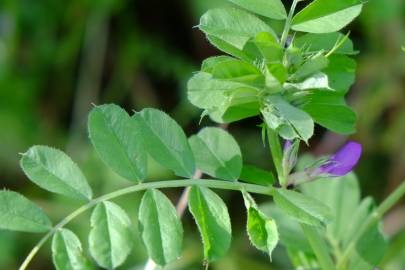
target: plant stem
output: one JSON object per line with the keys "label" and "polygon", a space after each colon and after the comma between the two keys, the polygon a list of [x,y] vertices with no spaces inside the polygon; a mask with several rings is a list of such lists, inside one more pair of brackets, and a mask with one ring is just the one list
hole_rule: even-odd
{"label": "plant stem", "polygon": [[294,15],[297,4],[297,3],[301,1],[302,0],[294,0],[291,7],[289,14],[286,21],[284,29],[282,35],[280,43],[283,48],[287,45],[286,44],[289,33],[291,27],[291,23]]}
{"label": "plant stem", "polygon": [[301,223],[302,230],[303,230],[305,235],[309,242],[317,258],[320,265],[321,269],[326,270],[334,270],[335,268],[334,264],[330,255],[328,252],[328,248],[325,242],[319,235],[315,228],[311,226],[304,224]]}
{"label": "plant stem", "polygon": [[149,189],[155,189],[174,188],[194,186],[200,186],[217,189],[241,191],[244,190],[253,193],[271,196],[274,189],[273,187],[249,184],[219,180],[209,179],[182,179],[178,180],[169,180],[163,181],[142,183],[115,191],[90,201],[70,214],[48,232],[34,247],[30,252],[18,270],[25,270],[38,251],[55,232],[62,228],[81,214],[92,208],[99,203],[117,198],[121,196]]}
{"label": "plant stem", "polygon": [[341,259],[338,263],[337,270],[343,270],[352,254],[355,249],[356,244],[361,237],[384,216],[384,214],[396,204],[405,194],[405,182],[401,182],[403,183],[382,202],[378,208],[371,213],[363,224],[359,229],[358,232],[348,245]]}
{"label": "plant stem", "polygon": [[275,131],[268,127],[267,126],[268,141],[272,158],[277,172],[279,182],[282,187],[286,187],[287,183],[287,181],[284,175],[284,172],[282,164],[283,154],[278,135]]}

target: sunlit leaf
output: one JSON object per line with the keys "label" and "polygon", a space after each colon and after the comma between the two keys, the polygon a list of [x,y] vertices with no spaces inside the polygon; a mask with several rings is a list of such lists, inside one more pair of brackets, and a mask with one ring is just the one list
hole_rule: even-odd
{"label": "sunlit leaf", "polygon": [[121,265],[126,259],[130,253],[133,243],[130,227],[130,220],[125,211],[115,204],[110,202],[104,202],[98,204],[93,211],[91,217],[91,228],[89,236],[89,245],[90,253],[97,263],[99,265],[104,268],[113,269]]}
{"label": "sunlit leaf", "polygon": [[137,127],[142,131],[143,141],[148,153],[158,162],[163,166],[173,171],[176,175],[191,178],[195,171],[195,163],[192,151],[188,143],[187,138],[182,129],[177,123],[177,122],[168,115],[160,110],[149,108],[150,109],[145,109],[133,116],[133,120]]}
{"label": "sunlit leaf", "polygon": [[90,112],[88,126],[90,139],[97,152],[103,161],[108,165],[116,172],[123,177],[134,182],[145,179],[147,171],[147,154],[141,140],[141,130],[137,129],[130,117],[123,109],[118,106],[110,104],[96,107]]}
{"label": "sunlit leaf", "polygon": [[269,32],[273,33],[273,30],[265,23],[257,17],[249,13],[239,9],[233,8],[219,8],[215,9],[211,9],[202,16],[200,20],[199,28],[208,35],[218,38],[236,48],[240,50],[243,50],[248,40],[256,36],[257,33],[264,32]]}
{"label": "sunlit leaf", "polygon": [[192,136],[189,140],[192,149],[196,160],[197,167],[205,173],[214,177],[226,180],[236,180],[239,178],[242,168],[242,158],[240,149],[238,144],[232,136],[227,132],[220,128],[205,128],[196,135]]}
{"label": "sunlit leaf", "polygon": [[337,1],[331,0],[315,0],[302,10],[293,18],[292,25],[292,30],[313,33],[329,33],[338,31],[347,25],[359,15],[362,9],[363,0],[341,0]]}
{"label": "sunlit leaf", "polygon": [[85,177],[77,165],[62,151],[46,146],[32,146],[27,152],[23,154],[20,163],[21,166],[28,178],[42,188],[55,193],[64,195],[72,198],[88,200],[92,198],[92,191]]}
{"label": "sunlit leaf", "polygon": [[144,195],[141,202],[139,212],[139,218],[141,234],[149,255],[151,259],[159,265],[163,266],[179,258],[181,254],[183,235],[183,230],[180,219],[177,215],[176,210],[168,198],[161,192],[157,190],[148,190]]}

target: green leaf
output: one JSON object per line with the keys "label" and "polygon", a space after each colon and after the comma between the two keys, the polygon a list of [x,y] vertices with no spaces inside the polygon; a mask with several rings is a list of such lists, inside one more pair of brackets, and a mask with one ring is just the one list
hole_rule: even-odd
{"label": "green leaf", "polygon": [[[307,53],[316,53],[319,51],[331,51],[337,44],[339,42],[345,38],[344,34],[337,32],[332,33],[318,34],[313,34],[309,33],[294,39],[294,45]],[[352,55],[357,53],[353,47],[353,42],[348,38],[347,38],[340,47],[335,50],[334,54],[343,54]]]}
{"label": "green leaf", "polygon": [[182,250],[183,230],[181,222],[176,212],[176,210],[168,198],[161,192],[157,190],[149,190],[145,192],[140,205],[139,216],[140,228],[143,240],[146,246],[149,255],[152,260],[159,265],[163,266],[179,258]]}
{"label": "green leaf", "polygon": [[249,13],[239,9],[231,8],[219,8],[210,10],[201,17],[199,28],[205,33],[210,36],[218,38],[223,41],[239,50],[243,50],[246,44],[251,38],[255,37],[257,33],[266,32],[274,33],[272,29],[265,23],[257,17]]}
{"label": "green leaf", "polygon": [[344,134],[351,134],[355,132],[356,128],[356,114],[346,104],[343,96],[332,92],[314,91],[303,98],[303,104],[298,106],[303,110],[309,114],[314,120],[315,122],[324,127],[337,133]]}
{"label": "green leaf", "polygon": [[274,192],[274,200],[277,205],[286,213],[300,222],[310,225],[320,227],[325,225],[329,223],[333,218],[331,210],[325,205],[321,202],[317,200],[294,191],[281,189],[279,189]]}
{"label": "green leaf", "polygon": [[233,58],[229,58],[231,59],[219,61],[212,69],[211,73],[213,78],[223,80],[228,80],[242,83],[248,85],[259,87],[264,87],[264,77],[262,73],[253,65],[243,61]]}
{"label": "green leaf", "polygon": [[388,243],[381,231],[381,224],[377,224],[372,227],[362,235],[362,236],[359,240],[356,245],[356,250],[359,256],[365,261],[371,265],[375,266],[379,264],[382,260],[387,249]]}
{"label": "green leaf", "polygon": [[240,180],[246,182],[254,184],[262,185],[267,186],[271,185],[275,183],[275,178],[273,174],[273,173],[251,165],[244,165],[240,176]]}
{"label": "green leaf", "polygon": [[141,130],[137,129],[130,117],[123,109],[115,105],[111,104],[94,107],[89,116],[88,126],[90,139],[100,158],[118,174],[127,179],[136,182],[145,179],[147,172],[147,154],[141,140]]}
{"label": "green leaf", "polygon": [[242,168],[242,155],[238,144],[234,138],[227,132],[220,128],[205,128],[196,135],[192,136],[189,140],[196,162],[197,167],[205,173],[213,177],[214,177],[226,180],[236,180],[239,178]]}
{"label": "green leaf", "polygon": [[360,202],[360,189],[358,181],[354,174],[352,173],[334,180],[328,179],[321,179],[301,186],[303,193],[311,197],[316,198],[330,208],[334,214],[335,218],[328,226],[328,231],[334,238],[339,240],[344,238],[349,231],[349,228],[356,218],[354,214],[355,210]]}
{"label": "green leaf", "polygon": [[248,212],[247,217],[247,230],[249,238],[251,242],[256,248],[269,254],[270,260],[273,251],[279,241],[279,237],[276,223],[273,219],[269,218],[260,211],[257,207],[255,203],[249,194],[243,193],[246,208]]}
{"label": "green leaf", "polygon": [[20,163],[21,166],[28,178],[42,188],[55,193],[64,195],[72,198],[90,200],[92,196],[92,191],[85,177],[79,168],[66,154],[59,150],[45,146],[32,146],[27,152],[23,154]]}
{"label": "green leaf", "polygon": [[176,175],[191,178],[195,171],[195,164],[193,154],[187,140],[187,138],[182,129],[170,116],[163,112],[155,109],[143,109],[140,113],[136,113],[133,117],[133,120],[136,124],[138,128],[142,131],[143,141],[149,154],[159,163],[163,166],[175,172]]}
{"label": "green leaf", "polygon": [[215,121],[220,122],[230,122],[257,115],[259,111],[259,101],[257,95],[259,90],[254,87],[238,82],[229,81],[214,79],[211,74],[204,72],[199,72],[190,79],[188,83],[188,98],[193,105],[206,110]]}
{"label": "green leaf", "polygon": [[51,222],[45,213],[40,208],[20,194],[12,191],[2,190],[0,193],[0,229],[16,231],[39,233],[45,232],[49,230],[52,226]]}
{"label": "green leaf", "polygon": [[255,55],[245,47],[244,49],[239,49],[227,42],[223,40],[212,35],[207,35],[207,38],[211,44],[221,51],[222,51],[238,58],[250,63],[254,63],[255,59]]}
{"label": "green leaf", "polygon": [[284,49],[283,49],[275,36],[267,32],[262,32],[257,34],[253,41],[256,46],[261,54],[268,63],[279,62],[281,62],[283,58],[284,54]]}
{"label": "green leaf", "polygon": [[356,62],[349,57],[342,55],[333,55],[328,58],[329,59],[329,63],[328,67],[323,70],[324,73],[328,75],[329,80],[329,84],[331,88],[340,93],[343,94],[347,93],[350,88],[355,82]]}
{"label": "green leaf", "polygon": [[101,267],[109,269],[113,269],[119,266],[124,262],[131,251],[133,243],[130,227],[130,220],[125,211],[115,204],[110,202],[102,202],[97,205],[93,211],[91,217],[91,230],[89,236],[89,248],[92,256]]}
{"label": "green leaf", "polygon": [[298,13],[293,19],[292,24],[292,30],[313,33],[329,33],[338,31],[350,23],[361,13],[363,0],[341,0],[337,1],[333,0],[316,0]]}
{"label": "green leaf", "polygon": [[305,112],[293,106],[287,102],[280,96],[270,96],[266,101],[266,107],[262,111],[263,116],[266,123],[269,127],[279,132],[280,136],[287,140],[291,140],[296,138],[300,138],[306,142],[312,137],[314,129],[314,123],[311,117]]}
{"label": "green leaf", "polygon": [[231,2],[245,9],[257,14],[270,18],[278,20],[283,20],[287,18],[287,14],[285,8],[283,4],[280,0],[228,0]]}
{"label": "green leaf", "polygon": [[231,243],[231,225],[228,210],[221,198],[208,188],[194,186],[191,190],[189,200],[189,209],[195,220],[201,235],[204,247],[204,258],[210,262],[217,260],[226,255]]}
{"label": "green leaf", "polygon": [[57,270],[86,270],[92,269],[89,261],[84,257],[81,242],[75,234],[69,230],[65,229],[60,229],[54,234],[52,242],[52,253],[53,261],[54,265]]}

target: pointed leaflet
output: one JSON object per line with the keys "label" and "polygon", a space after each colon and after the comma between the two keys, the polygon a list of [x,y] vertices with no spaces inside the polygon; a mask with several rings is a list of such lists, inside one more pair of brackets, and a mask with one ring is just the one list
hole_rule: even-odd
{"label": "pointed leaflet", "polygon": [[300,222],[310,225],[315,226],[322,227],[320,226],[325,225],[331,221],[333,217],[331,210],[324,204],[317,200],[297,192],[288,190],[279,189],[274,192],[274,200],[277,205],[286,213]]}
{"label": "pointed leaflet", "polygon": [[247,231],[251,242],[256,248],[269,254],[271,260],[271,255],[278,242],[279,238],[278,234],[277,225],[273,219],[266,217],[266,215],[259,210],[252,197],[247,193],[243,192],[243,196],[246,207],[248,212],[247,223]]}
{"label": "pointed leaflet", "polygon": [[245,9],[257,14],[274,19],[278,20],[282,20],[287,18],[287,13],[283,4],[280,0],[228,0],[231,2]]}
{"label": "pointed leaflet", "polygon": [[163,112],[156,109],[149,108],[135,114],[132,119],[136,125],[142,132],[142,140],[145,145],[148,152],[152,157],[154,159],[163,166],[174,171],[176,175],[190,178],[193,176],[195,169],[195,164],[193,154],[189,145],[185,134],[181,127],[170,116]]}
{"label": "pointed leaflet", "polygon": [[243,50],[248,40],[254,37],[261,32],[267,32],[274,33],[274,31],[264,22],[257,17],[249,13],[239,9],[233,8],[216,8],[208,11],[201,17],[199,27],[203,32],[210,36],[217,38],[239,50]]}
{"label": "pointed leaflet", "polygon": [[226,206],[220,197],[208,188],[194,186],[191,190],[189,198],[189,209],[195,219],[201,235],[204,247],[204,258],[210,262],[217,260],[224,256],[227,252],[230,246],[231,240],[231,225],[228,211]]}
{"label": "pointed leaflet", "polygon": [[89,248],[92,256],[101,267],[111,269],[118,267],[125,261],[132,248],[133,242],[130,227],[130,220],[125,211],[115,204],[110,202],[102,202],[97,205],[93,211],[91,217],[91,230],[89,236]]}
{"label": "pointed leaflet", "polygon": [[161,192],[157,190],[147,190],[144,195],[141,202],[139,212],[139,219],[142,237],[147,249],[149,255],[152,260],[159,265],[163,266],[179,258],[181,254],[183,235],[183,229],[179,218],[174,207],[168,198]]}
{"label": "pointed leaflet", "polygon": [[242,158],[240,149],[238,144],[232,136],[227,132],[220,128],[205,128],[196,135],[192,136],[189,140],[196,162],[197,167],[205,173],[213,177],[214,177],[226,180],[236,180],[239,178],[242,168]]}
{"label": "pointed leaflet", "polygon": [[146,177],[147,161],[147,155],[141,140],[141,130],[138,130],[128,114],[123,109],[115,105],[111,104],[94,107],[90,114],[88,122],[89,135],[93,145],[101,159],[119,175],[129,180],[136,182],[142,180]]}
{"label": "pointed leaflet", "polygon": [[28,178],[42,188],[52,192],[64,195],[72,198],[90,200],[92,196],[92,191],[85,177],[79,168],[66,154],[59,150],[45,146],[32,146],[27,152],[23,154],[20,163],[21,166]]}
{"label": "pointed leaflet", "polygon": [[92,269],[89,261],[84,257],[81,242],[75,234],[69,230],[65,229],[60,229],[54,234],[52,242],[52,253],[53,261],[54,265],[57,270],[88,270]]}
{"label": "pointed leaflet", "polygon": [[0,193],[0,229],[28,232],[39,233],[45,232],[49,230],[52,226],[51,222],[44,212],[40,208],[20,194],[12,191],[2,190]]}
{"label": "pointed leaflet", "polygon": [[292,24],[292,29],[296,31],[315,33],[329,33],[338,31],[347,25],[357,17],[361,13],[363,0],[316,0],[310,4],[296,15],[293,19]]}

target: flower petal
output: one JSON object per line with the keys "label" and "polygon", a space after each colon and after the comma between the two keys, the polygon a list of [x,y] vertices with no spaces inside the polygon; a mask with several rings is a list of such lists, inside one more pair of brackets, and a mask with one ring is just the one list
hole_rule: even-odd
{"label": "flower petal", "polygon": [[319,171],[323,174],[327,174],[335,176],[343,176],[347,174],[352,171],[357,164],[361,156],[362,150],[362,145],[356,142],[350,141],[341,148],[333,155],[329,159],[325,164],[319,167]]}

